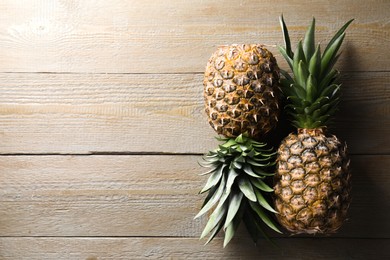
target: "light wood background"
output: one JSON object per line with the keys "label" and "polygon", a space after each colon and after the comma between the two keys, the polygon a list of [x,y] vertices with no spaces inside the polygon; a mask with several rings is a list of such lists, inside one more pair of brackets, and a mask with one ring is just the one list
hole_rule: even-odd
{"label": "light wood background", "polygon": [[[52,0],[30,1],[2,0],[0,7],[0,259],[295,259],[390,259],[390,229],[390,51],[390,0],[305,1],[299,0],[232,0],[220,1],[208,0],[56,1]],[[206,246],[198,238],[207,219],[193,220],[204,197],[196,194],[207,179],[197,175],[202,169],[197,164],[201,154],[216,146],[215,134],[208,124],[203,109],[202,74],[208,58],[218,45],[236,43],[261,43],[269,45],[282,67],[287,68],[274,46],[283,42],[277,17],[283,12],[294,42],[301,38],[312,17],[316,16],[318,28],[317,42],[325,42],[347,19],[356,18],[347,32],[342,57],[337,66],[343,72],[343,99],[333,132],[349,144],[353,170],[353,200],[348,221],[338,233],[330,237],[280,236],[275,238],[277,249],[263,240],[255,247],[244,230],[223,250],[221,237]],[[280,126],[279,137],[287,132]]]}

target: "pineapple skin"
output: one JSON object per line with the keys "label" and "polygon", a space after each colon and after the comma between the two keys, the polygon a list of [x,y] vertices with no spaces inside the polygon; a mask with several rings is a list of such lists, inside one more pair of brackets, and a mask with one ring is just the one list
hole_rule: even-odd
{"label": "pineapple skin", "polygon": [[256,139],[264,135],[276,126],[280,112],[279,105],[281,93],[279,82],[279,68],[273,55],[263,45],[257,44],[246,44],[236,45],[222,46],[212,55],[207,64],[204,77],[204,89],[205,111],[208,117],[209,124],[217,133],[229,138],[236,137],[241,134],[246,132],[249,137]]}
{"label": "pineapple skin", "polygon": [[310,234],[333,233],[337,231],[346,218],[351,199],[351,174],[349,168],[349,162],[346,145],[341,143],[334,135],[329,136],[324,133],[324,129],[319,128],[315,129],[298,129],[298,134],[292,133],[283,140],[281,145],[278,150],[276,171],[274,179],[275,201],[275,208],[279,212],[276,216],[280,224],[293,234],[305,233]]}

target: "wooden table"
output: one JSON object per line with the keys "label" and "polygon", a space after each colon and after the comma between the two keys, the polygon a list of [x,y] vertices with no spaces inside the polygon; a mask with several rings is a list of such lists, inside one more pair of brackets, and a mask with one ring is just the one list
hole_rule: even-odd
{"label": "wooden table", "polygon": [[[291,259],[390,259],[390,85],[390,30],[390,2],[386,0],[305,1],[295,0],[201,1],[178,0],[90,1],[25,1],[3,0],[0,4],[0,259]],[[353,171],[353,200],[348,221],[338,233],[330,237],[275,237],[278,249],[262,240],[255,248],[244,230],[223,250],[221,237],[206,246],[198,239],[207,219],[193,220],[204,197],[197,194],[206,180],[197,163],[201,155],[216,146],[215,134],[208,124],[203,109],[203,72],[208,58],[218,45],[237,43],[265,43],[276,56],[282,69],[288,67],[274,46],[283,42],[278,18],[283,11],[293,42],[301,38],[313,15],[317,20],[317,42],[326,42],[341,25],[352,17],[356,19],[348,30],[341,58],[337,66],[343,73],[343,100],[332,132],[349,144]]]}

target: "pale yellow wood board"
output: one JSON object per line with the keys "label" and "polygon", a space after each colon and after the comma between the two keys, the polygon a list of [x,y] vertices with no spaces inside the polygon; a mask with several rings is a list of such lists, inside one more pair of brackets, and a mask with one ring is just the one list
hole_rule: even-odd
{"label": "pale yellow wood board", "polygon": [[[215,148],[217,143],[214,138],[216,134],[207,123],[207,117],[203,109],[203,74],[48,74],[26,73],[0,73],[0,120],[1,154],[18,153],[79,153],[102,152],[134,152],[203,153]],[[349,144],[351,153],[381,154],[390,152],[390,141],[387,135],[390,131],[389,72],[375,72],[358,73],[344,73],[343,82],[343,93],[340,112],[332,131]],[[278,145],[279,139],[289,132],[280,125],[280,136],[269,142]]]}
{"label": "pale yellow wood board", "polygon": [[[199,156],[144,155],[139,156],[0,156],[1,169],[0,174],[0,235],[5,236],[107,236],[199,237],[208,217],[192,220],[200,209],[205,195],[198,195],[198,191],[205,185],[208,176],[199,176],[198,174],[207,170],[200,167],[197,163]],[[350,211],[350,219],[335,237],[390,238],[390,226],[388,221],[390,194],[389,190],[390,180],[388,173],[390,169],[390,156],[352,156],[353,182],[353,201]],[[239,237],[249,236],[245,231]],[[277,234],[270,232],[273,237]]]}
{"label": "pale yellow wood board", "polygon": [[326,239],[306,238],[276,239],[277,247],[273,246],[265,241],[260,241],[257,246],[247,239],[233,240],[226,248],[222,250],[222,241],[218,238],[206,247],[197,238],[130,238],[0,238],[0,257],[4,260],[38,260],[47,259],[70,260],[102,260],[109,259],[113,260],[124,259],[140,260],[147,259],[203,260],[208,259],[240,260],[269,259],[277,260],[284,259],[330,259],[334,260],[355,259],[388,259],[390,255],[388,248],[389,240],[351,239]]}
{"label": "pale yellow wood board", "polygon": [[[386,0],[367,1],[363,0],[327,1],[317,0],[307,3],[300,1],[251,0],[247,1],[228,0],[224,1],[181,0],[159,1],[152,0],[122,1],[36,1],[9,0],[0,2],[1,17],[0,22],[0,72],[46,72],[147,73],[202,72],[208,58],[218,45],[236,43],[261,43],[271,45],[284,43],[278,19],[283,12],[289,27],[293,42],[301,39],[313,16],[317,18],[318,29],[317,42],[325,43],[349,19],[356,18],[348,31],[341,61],[342,70],[359,71],[378,71],[389,70],[389,53],[386,48],[389,44],[389,18],[390,2]],[[277,55],[282,65],[286,65],[282,60],[281,55]],[[269,47],[276,55],[277,51],[275,47]]]}
{"label": "pale yellow wood board", "polygon": [[[386,247],[389,240],[389,155],[389,87],[389,19],[390,2],[386,0],[304,1],[269,0],[227,1],[177,0],[161,1],[147,0],[125,1],[39,1],[5,0],[0,2],[0,73],[0,92],[0,259],[256,259],[349,259],[386,259],[390,257]],[[274,45],[283,43],[278,18],[283,11],[294,43],[301,38],[313,15],[317,20],[317,42],[325,43],[340,26],[350,18],[355,18],[347,33],[341,58],[337,66],[344,74],[344,95],[333,132],[349,144],[352,155],[353,181],[353,199],[349,220],[335,237],[321,239],[301,238],[277,238],[280,249],[274,249],[262,241],[257,249],[252,247],[244,228],[224,251],[219,237],[207,248],[197,239],[207,219],[192,220],[205,197],[196,194],[207,178],[196,175],[202,170],[197,164],[198,156],[170,155],[156,155],[161,153],[202,153],[215,147],[214,132],[208,125],[203,111],[202,88],[202,73],[208,58],[218,45],[236,43],[264,43],[275,53],[281,67],[287,67]],[[111,155],[51,156],[42,154],[64,154],[112,153]],[[157,153],[153,155],[117,155],[123,153]],[[54,72],[40,75],[34,72]],[[283,124],[278,131],[284,133]]]}

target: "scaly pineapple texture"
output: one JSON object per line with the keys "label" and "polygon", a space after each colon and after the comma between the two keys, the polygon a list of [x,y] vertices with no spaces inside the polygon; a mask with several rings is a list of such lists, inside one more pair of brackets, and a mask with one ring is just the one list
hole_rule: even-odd
{"label": "scaly pineapple texture", "polygon": [[342,224],[345,219],[349,205],[351,187],[350,183],[349,164],[346,153],[346,147],[334,136],[325,136],[321,129],[299,129],[297,134],[290,134],[282,143],[278,150],[278,159],[275,190],[276,198],[275,202],[276,208],[279,213],[277,217],[280,223],[291,232],[296,233],[334,233]]}
{"label": "scaly pineapple texture", "polygon": [[314,33],[315,27],[315,22],[314,18],[307,31],[304,39],[298,43],[296,51],[292,53],[289,35],[283,17],[281,17],[281,24],[284,35],[285,47],[279,46],[279,50],[290,66],[292,75],[282,70],[282,90],[287,99],[286,110],[294,126],[298,128],[297,134],[292,133],[283,140],[278,150],[276,173],[274,178],[275,206],[279,214],[276,215],[279,223],[292,233],[333,233],[341,226],[346,217],[351,198],[351,177],[346,146],[340,142],[336,136],[327,133],[327,126],[333,118],[339,102],[341,85],[338,81],[338,71],[333,68],[339,56],[338,51],[345,36],[345,30],[352,21],[347,22],[335,35],[330,41],[321,55],[320,45],[315,47]]}
{"label": "scaly pineapple texture", "polygon": [[210,125],[219,134],[229,137],[236,137],[242,133],[247,132],[248,136],[254,138],[258,138],[263,136],[277,125],[279,113],[280,90],[279,83],[279,69],[275,59],[271,53],[263,45],[257,44],[246,44],[240,45],[236,44],[228,46],[222,46],[212,55],[207,64],[205,73],[204,84],[205,112],[208,116]]}

